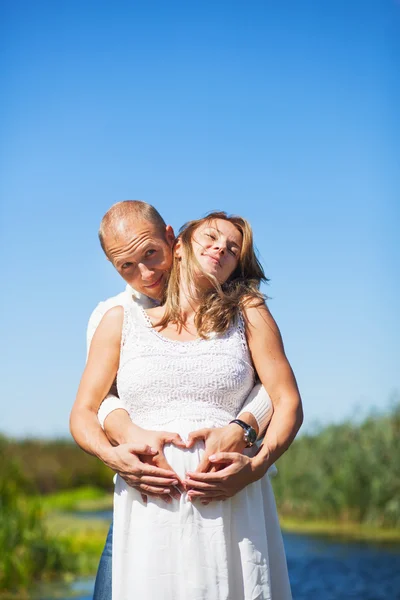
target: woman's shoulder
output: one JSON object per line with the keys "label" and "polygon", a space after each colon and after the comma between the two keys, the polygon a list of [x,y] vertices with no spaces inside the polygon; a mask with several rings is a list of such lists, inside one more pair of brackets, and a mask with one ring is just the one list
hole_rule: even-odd
{"label": "woman's shoulder", "polygon": [[100,328],[106,334],[112,335],[113,333],[121,335],[121,332],[124,320],[124,314],[125,310],[123,306],[119,305],[111,308],[105,312],[99,325],[99,330]]}
{"label": "woman's shoulder", "polygon": [[119,306],[114,306],[105,312],[105,313],[102,320],[110,324],[115,323],[113,324],[122,323],[124,317],[124,313],[126,309],[121,305],[117,305]]}

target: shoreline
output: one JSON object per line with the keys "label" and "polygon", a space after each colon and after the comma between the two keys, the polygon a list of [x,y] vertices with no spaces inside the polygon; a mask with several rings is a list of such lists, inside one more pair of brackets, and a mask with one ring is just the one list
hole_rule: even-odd
{"label": "shoreline", "polygon": [[380,527],[368,524],[362,524],[350,522],[340,522],[325,520],[300,520],[289,517],[279,517],[282,532],[287,533],[300,534],[331,538],[332,540],[358,542],[389,543],[400,544],[400,529],[396,528]]}
{"label": "shoreline", "polygon": [[[384,527],[365,523],[361,524],[349,521],[335,521],[324,519],[299,519],[294,517],[279,515],[280,524],[283,532],[324,537],[328,537],[332,539],[353,541],[354,542],[361,541],[379,543],[400,543],[400,528]],[[80,523],[80,527],[85,529],[90,523],[102,521],[104,527],[104,517],[100,514],[96,516],[97,512],[101,513],[106,510],[112,510],[113,498],[111,494],[87,487],[79,490],[57,493],[47,498],[47,509],[53,516],[58,515],[59,520],[62,513],[61,522],[65,519],[71,526],[73,521]],[[82,515],[88,512],[92,513],[92,517],[86,521]]]}

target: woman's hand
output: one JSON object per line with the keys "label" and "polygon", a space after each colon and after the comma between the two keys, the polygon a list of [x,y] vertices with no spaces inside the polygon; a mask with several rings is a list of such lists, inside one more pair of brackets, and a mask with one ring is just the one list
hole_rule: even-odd
{"label": "woman's hand", "polygon": [[142,493],[142,498],[145,494],[159,497],[168,498],[170,502],[170,497],[173,493],[174,488],[179,482],[175,472],[165,463],[168,468],[161,468],[160,461],[152,462],[152,459],[157,457],[158,451],[152,448],[148,445],[125,443],[110,449],[104,459],[105,464],[121,476],[128,485],[137,489]]}
{"label": "woman's hand", "polygon": [[224,500],[235,495],[245,487],[263,477],[271,464],[265,458],[261,459],[256,456],[252,458],[236,452],[220,452],[215,455],[211,455],[208,459],[213,465],[217,465],[222,468],[216,472],[208,473],[192,472],[188,472],[183,483],[188,493],[188,498],[192,501],[198,499],[204,504],[208,504],[211,500]]}
{"label": "woman's hand", "polygon": [[157,471],[161,470],[173,473],[173,477],[174,483],[171,483],[166,487],[163,480],[157,481],[158,474],[155,472],[155,478],[145,487],[141,486],[140,489],[148,495],[162,497],[167,503],[171,502],[171,497],[178,499],[181,494],[180,490],[183,486],[181,480],[168,463],[165,457],[163,450],[165,444],[172,444],[180,448],[187,448],[186,444],[182,439],[178,433],[162,431],[147,430],[137,427],[135,434],[135,443],[149,446],[155,454],[145,454],[140,457],[143,463],[157,467]]}
{"label": "woman's hand", "polygon": [[187,448],[192,448],[197,441],[204,441],[205,445],[205,452],[195,472],[204,472],[216,471],[219,465],[210,463],[209,457],[219,452],[237,452],[242,453],[246,445],[244,438],[243,429],[239,426],[235,424],[230,424],[224,427],[208,428],[204,428],[190,433],[188,437]]}

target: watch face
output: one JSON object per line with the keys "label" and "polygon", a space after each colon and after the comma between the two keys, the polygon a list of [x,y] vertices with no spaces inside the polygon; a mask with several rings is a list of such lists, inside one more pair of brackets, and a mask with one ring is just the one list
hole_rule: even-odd
{"label": "watch face", "polygon": [[257,436],[256,432],[254,428],[250,427],[247,431],[246,433],[247,441],[250,444],[254,444],[257,438]]}

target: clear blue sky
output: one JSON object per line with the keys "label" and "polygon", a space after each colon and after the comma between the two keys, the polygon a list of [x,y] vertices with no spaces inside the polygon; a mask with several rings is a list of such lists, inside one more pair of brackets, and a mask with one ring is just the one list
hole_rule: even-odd
{"label": "clear blue sky", "polygon": [[282,331],[288,356],[296,373],[304,401],[306,423],[338,421],[387,406],[392,392],[400,389],[399,358],[399,208],[400,4],[394,0],[268,1],[80,1],[56,2],[9,0],[1,2],[0,29],[2,88],[0,107],[2,338],[0,431],[14,435],[68,435],[68,417],[85,359],[85,330],[88,317],[97,302],[119,292],[124,285],[102,254],[96,232],[102,215],[114,201],[137,198],[153,203],[173,227],[215,208],[241,214],[252,222],[259,251],[269,278],[270,307]]}

